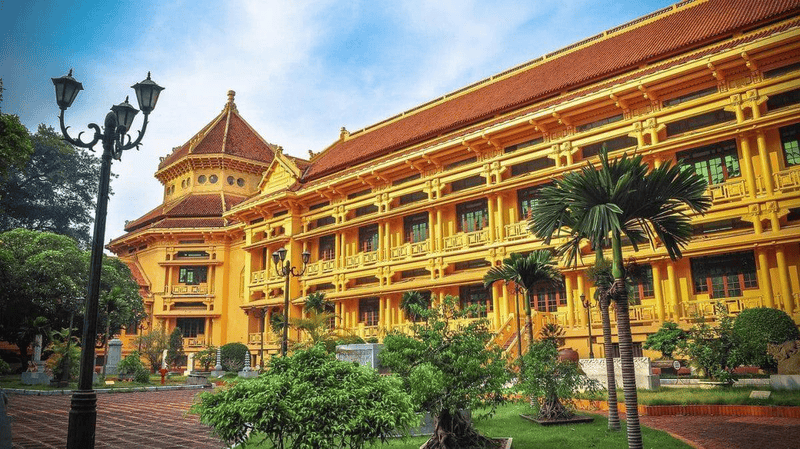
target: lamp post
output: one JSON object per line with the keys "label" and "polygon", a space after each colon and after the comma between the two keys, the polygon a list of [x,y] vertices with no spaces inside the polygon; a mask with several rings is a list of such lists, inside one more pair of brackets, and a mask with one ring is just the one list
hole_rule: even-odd
{"label": "lamp post", "polygon": [[69,108],[84,86],[73,78],[71,69],[68,75],[52,79],[55,89],[57,103],[60,109],[59,120],[62,133],[65,141],[75,146],[91,149],[98,143],[102,141],[103,152],[101,160],[100,185],[98,193],[91,254],[89,280],[83,332],[78,388],[72,395],[69,419],[67,447],[71,449],[94,448],[97,411],[96,410],[96,394],[92,387],[97,329],[98,303],[110,175],[111,157],[120,160],[122,152],[139,146],[146,130],[149,114],[154,109],[160,93],[164,89],[151,80],[149,72],[147,79],[132,86],[136,93],[139,106],[144,115],[143,126],[134,142],[128,134],[134,118],[139,111],[128,103],[128,99],[118,105],[112,106],[111,111],[106,115],[103,128],[93,122],[87,126],[95,131],[91,142],[83,142],[80,132],[76,138],[70,137],[64,122],[65,110]]}
{"label": "lamp post", "polygon": [[587,318],[589,345],[589,358],[593,359],[594,357],[592,341],[592,327],[591,323],[590,300],[587,299],[585,294],[582,293],[580,296],[580,299],[587,313]]}
{"label": "lamp post", "polygon": [[281,345],[281,353],[282,357],[286,356],[288,345],[288,334],[289,290],[289,281],[292,276],[299,277],[304,273],[311,254],[306,250],[302,254],[303,267],[301,271],[297,272],[295,267],[291,266],[291,261],[286,259],[287,251],[284,247],[272,253],[272,257],[275,267],[276,273],[280,276],[285,278],[284,295],[283,330]]}

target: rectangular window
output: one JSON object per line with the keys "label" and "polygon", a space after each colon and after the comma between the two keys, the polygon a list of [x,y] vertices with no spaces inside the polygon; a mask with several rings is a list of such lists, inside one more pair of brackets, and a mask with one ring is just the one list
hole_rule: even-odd
{"label": "rectangular window", "polygon": [[195,338],[199,335],[204,335],[205,331],[205,318],[176,318],[176,327],[181,329],[183,334],[184,338]]}
{"label": "rectangular window", "polygon": [[673,122],[666,125],[666,131],[667,137],[670,137],[710,126],[735,120],[736,118],[735,113],[720,109]]}
{"label": "rectangular window", "polygon": [[426,269],[422,268],[415,269],[409,270],[404,270],[400,272],[402,279],[405,279],[425,276],[426,277],[430,276],[430,271]]}
{"label": "rectangular window", "polygon": [[420,177],[421,177],[419,173],[412,175],[399,179],[392,181],[392,186],[394,186],[402,184],[413,181],[414,180],[420,179]]}
{"label": "rectangular window", "polygon": [[539,144],[543,142],[543,137],[539,137],[534,139],[514,145],[508,146],[504,148],[504,153],[509,153],[535,145]]}
{"label": "rectangular window", "polygon": [[635,277],[633,285],[633,298],[636,304],[639,304],[643,298],[654,298],[654,286],[652,268],[650,265],[643,265],[638,267],[639,269]]}
{"label": "rectangular window", "polygon": [[356,278],[354,280],[354,284],[358,286],[362,285],[375,284],[379,282],[379,279],[375,276],[366,276],[362,277]]}
{"label": "rectangular window", "polygon": [[623,120],[623,114],[619,114],[609,117],[598,120],[577,126],[576,131],[580,132],[587,131],[591,129],[599,127],[607,124]]}
{"label": "rectangular window", "polygon": [[511,166],[511,176],[518,176],[538,171],[546,168],[555,167],[555,160],[545,157],[543,158],[535,159],[517,164]]}
{"label": "rectangular window", "polygon": [[377,223],[372,225],[366,226],[359,228],[359,250],[363,252],[369,252],[376,251],[378,248],[379,240],[378,227]]}
{"label": "rectangular window", "polygon": [[319,238],[319,243],[318,260],[333,260],[336,256],[336,242],[335,235],[331,234]]}
{"label": "rectangular window", "polygon": [[716,86],[712,86],[707,88],[685,94],[673,98],[667,99],[662,102],[663,106],[666,107],[672,106],[689,101],[709,95],[714,94],[718,92],[718,88]]}
{"label": "rectangular window", "polygon": [[588,145],[582,147],[582,156],[584,159],[598,155],[605,145],[607,153],[626,148],[635,147],[638,142],[636,138],[627,136],[620,136],[611,139]]}
{"label": "rectangular window", "polygon": [[755,260],[753,252],[741,252],[724,254],[717,256],[700,257],[691,259],[691,269],[694,288],[695,293],[709,293],[711,298],[726,298],[742,296],[742,290],[758,288]]}
{"label": "rectangular window", "polygon": [[800,103],[800,89],[796,89],[784,92],[770,96],[767,102],[767,109],[771,111],[777,109],[796,104]]}
{"label": "rectangular window", "polygon": [[183,259],[205,259],[209,258],[209,254],[205,251],[180,251],[176,253],[176,258]]}
{"label": "rectangular window", "polygon": [[378,206],[374,205],[375,204],[371,204],[369,205],[363,206],[355,209],[355,216],[358,217],[378,212]]}
{"label": "rectangular window", "polygon": [[458,204],[456,208],[457,209],[458,229],[459,232],[474,232],[482,229],[488,225],[488,203],[486,199],[479,200]]}
{"label": "rectangular window", "polygon": [[477,161],[477,157],[473,157],[465,159],[464,159],[454,162],[448,164],[444,166],[444,170],[448,170],[473,163]]}
{"label": "rectangular window", "polygon": [[378,326],[379,320],[379,298],[362,298],[359,302],[359,322],[363,322],[365,326],[371,327]]}
{"label": "rectangular window", "polygon": [[533,296],[531,299],[532,306],[536,308],[536,310],[543,312],[556,312],[559,305],[566,305],[566,292],[563,282],[560,287],[557,287],[549,285],[543,285],[537,288],[535,286]]}
{"label": "rectangular window", "polygon": [[692,231],[693,235],[709,235],[714,233],[730,231],[740,229],[752,229],[752,224],[743,220],[740,218],[734,218],[732,219],[727,219],[704,223],[694,224],[692,226]]}
{"label": "rectangular window", "polygon": [[424,192],[420,191],[418,192],[414,192],[400,196],[399,199],[399,205],[404,205],[413,203],[421,201],[428,199],[428,195]]}
{"label": "rectangular window", "polygon": [[766,71],[762,74],[764,79],[769,79],[778,77],[789,73],[793,71],[800,70],[800,61],[795,63],[791,64]]}
{"label": "rectangular window", "polygon": [[692,170],[697,174],[706,178],[710,185],[719,184],[730,178],[740,177],[741,175],[736,143],[733,139],[693,149],[676,154],[679,166],[680,164],[684,170]]}
{"label": "rectangular window", "polygon": [[517,190],[518,209],[520,220],[530,219],[533,208],[537,205],[539,191],[544,185],[537,185]]}
{"label": "rectangular window", "polygon": [[428,213],[426,212],[421,213],[404,217],[403,221],[404,227],[404,233],[406,237],[406,242],[411,243],[416,243],[424,241],[429,238],[428,219]]}
{"label": "rectangular window", "polygon": [[309,210],[314,210],[319,209],[325,207],[329,205],[329,202],[327,201],[325,202],[323,202],[311,205],[310,207],[309,205]]}
{"label": "rectangular window", "polygon": [[330,283],[322,283],[312,286],[314,291],[336,290],[334,284]]}
{"label": "rectangular window", "polygon": [[352,193],[347,196],[348,199],[352,199],[367,195],[371,193],[371,189],[367,189]]}
{"label": "rectangular window", "polygon": [[800,146],[798,143],[798,137],[800,133],[800,123],[780,128],[780,136],[786,164],[786,166],[792,166],[800,164]]}
{"label": "rectangular window", "polygon": [[208,267],[202,266],[185,266],[179,268],[179,283],[190,285],[195,285],[207,282]]}
{"label": "rectangular window", "polygon": [[451,192],[455,192],[479,186],[485,184],[485,178],[479,175],[475,175],[470,177],[451,182]]}
{"label": "rectangular window", "polygon": [[483,318],[487,317],[488,312],[493,312],[493,304],[491,291],[480,284],[475,285],[460,286],[460,304],[462,309],[473,305],[477,305],[483,308],[478,314],[477,316],[471,316],[475,318],[479,317]]}
{"label": "rectangular window", "polygon": [[457,262],[454,265],[454,270],[458,271],[479,268],[490,267],[491,263],[484,259],[475,259],[472,260]]}
{"label": "rectangular window", "polygon": [[336,222],[335,217],[331,216],[326,217],[320,218],[315,221],[315,228],[317,228],[333,224]]}

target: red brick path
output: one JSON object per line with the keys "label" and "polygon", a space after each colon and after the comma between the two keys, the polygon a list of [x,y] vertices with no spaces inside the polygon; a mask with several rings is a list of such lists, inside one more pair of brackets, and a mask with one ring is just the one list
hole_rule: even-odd
{"label": "red brick path", "polygon": [[648,427],[666,431],[694,443],[699,447],[706,449],[794,449],[800,448],[800,419],[795,418],[741,416],[695,416],[676,415],[672,416],[640,416],[640,423]]}
{"label": "red brick path", "polygon": [[[220,440],[210,435],[209,428],[200,424],[196,415],[186,415],[187,411],[198,390],[174,390],[169,391],[103,394],[98,394],[96,448],[149,448],[172,449],[188,448],[197,449],[218,449],[226,446]],[[64,448],[66,444],[70,396],[41,396],[9,395],[8,413],[12,418],[12,432],[13,448]]]}

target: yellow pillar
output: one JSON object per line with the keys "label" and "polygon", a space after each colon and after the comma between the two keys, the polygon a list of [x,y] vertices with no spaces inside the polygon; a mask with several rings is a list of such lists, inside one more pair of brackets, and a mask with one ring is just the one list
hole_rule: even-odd
{"label": "yellow pillar", "polygon": [[784,311],[791,315],[794,309],[792,293],[784,247],[783,245],[778,245],[776,248],[776,255],[777,265],[780,283],[780,287],[783,304],[782,304]]}
{"label": "yellow pillar", "polygon": [[428,233],[428,243],[429,247],[428,252],[434,252],[436,247],[435,244],[435,231],[434,233],[435,216],[431,208],[428,212],[428,228],[427,226]]}
{"label": "yellow pillar", "polygon": [[491,291],[492,295],[493,313],[493,327],[496,332],[499,328],[501,323],[500,312],[500,301],[501,297],[500,288],[502,287],[502,283],[496,282],[492,285],[492,289]]}
{"label": "yellow pillar", "polygon": [[[583,273],[579,273],[576,278],[577,282],[578,298],[582,295],[588,296],[588,292],[585,285],[585,278]],[[588,327],[587,319],[584,311],[577,314],[578,319],[577,320],[579,326],[584,327]],[[590,303],[594,303],[593,302],[590,297]]]}
{"label": "yellow pillar", "polygon": [[[503,284],[502,290],[502,297],[501,310],[502,308],[501,322],[505,321],[509,315],[509,284]],[[511,310],[514,310],[512,306]]]}
{"label": "yellow pillar", "polygon": [[565,278],[565,283],[567,306],[567,318],[568,326],[571,328],[575,326],[575,300],[573,288],[573,276],[568,274]]}
{"label": "yellow pillar", "polygon": [[659,142],[658,133],[656,125],[654,124],[649,130],[649,131],[651,138],[651,145],[655,145]]}
{"label": "yellow pillar", "polygon": [[654,294],[656,301],[656,311],[658,318],[661,322],[665,321],[665,314],[663,292],[661,282],[661,274],[659,265],[655,264],[651,264],[654,288]]}
{"label": "yellow pillar", "polygon": [[498,234],[497,238],[501,241],[505,239],[505,214],[506,212],[504,208],[503,199],[503,195],[497,195],[498,213]]}
{"label": "yellow pillar", "polygon": [[740,146],[742,150],[742,155],[745,179],[747,184],[748,191],[751,198],[755,198],[757,195],[757,187],[755,179],[754,166],[753,168],[751,149],[749,143],[749,138],[746,136],[742,136],[739,140]]}
{"label": "yellow pillar", "polygon": [[385,240],[384,245],[385,259],[388,259],[391,253],[391,249],[393,246],[390,221],[388,219],[383,226],[385,226],[384,237]]}
{"label": "yellow pillar", "polygon": [[436,251],[441,251],[443,248],[443,229],[442,216],[442,212],[441,208],[437,208],[436,213]]}
{"label": "yellow pillar", "polygon": [[343,268],[343,262],[346,256],[345,251],[344,241],[343,237],[341,233],[337,232],[335,235],[335,252],[340,253],[334,255],[335,260],[335,264],[337,268]]}
{"label": "yellow pillar", "polygon": [[763,233],[763,224],[762,226],[760,215],[755,215],[753,218],[754,232],[757,236],[758,235]]}
{"label": "yellow pillar", "polygon": [[495,227],[496,223],[495,214],[496,213],[495,206],[495,201],[494,197],[490,195],[487,202],[488,214],[489,221],[488,224],[488,238],[490,243],[493,243],[495,240]]}
{"label": "yellow pillar", "polygon": [[571,149],[566,153],[567,165],[570,166],[573,164],[573,156],[572,149]]}
{"label": "yellow pillar", "polygon": [[667,266],[667,273],[670,290],[670,300],[672,312],[672,318],[676,321],[680,319],[682,315],[680,305],[678,290],[677,278],[675,272],[674,263],[668,261]]}
{"label": "yellow pillar", "polygon": [[387,327],[388,320],[387,319],[387,309],[385,306],[385,299],[379,297],[379,326],[385,328]]}
{"label": "yellow pillar", "polygon": [[773,174],[768,152],[765,135],[764,132],[759,130],[756,134],[757,138],[757,144],[761,166],[761,171],[764,182],[764,186],[768,195],[773,195],[774,190],[773,183]]}
{"label": "yellow pillar", "polygon": [[757,249],[758,257],[758,270],[761,280],[761,290],[764,294],[766,307],[774,308],[773,288],[772,290],[771,277],[769,271],[769,266],[767,254],[765,249]]}

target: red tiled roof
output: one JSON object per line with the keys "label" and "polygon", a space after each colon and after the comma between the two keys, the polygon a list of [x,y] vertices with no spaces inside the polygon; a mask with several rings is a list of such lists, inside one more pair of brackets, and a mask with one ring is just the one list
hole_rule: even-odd
{"label": "red tiled roof", "polygon": [[139,264],[136,262],[131,262],[126,264],[129,268],[134,279],[137,283],[138,286],[143,287],[149,287],[149,284],[139,268]]}
{"label": "red tiled roof", "polygon": [[540,63],[506,78],[493,82],[461,95],[456,95],[430,107],[411,113],[393,122],[353,135],[348,139],[336,143],[316,159],[304,176],[306,181],[317,179],[352,165],[359,164],[412,144],[489,118],[495,115],[539,101],[564,90],[572,89],[616,75],[645,63],[651,63],[720,39],[732,36],[734,32],[746,27],[798,12],[800,0],[709,0],[675,12],[663,14],[650,23],[623,28],[618,34]]}
{"label": "red tiled roof", "polygon": [[150,224],[162,220],[156,227],[168,227],[163,224],[173,218],[197,217],[209,217],[220,218],[218,226],[223,226],[221,218],[222,214],[243,201],[246,197],[227,194],[223,195],[217,193],[213,194],[189,195],[174,203],[162,204],[138,219],[127,223],[124,230],[131,232]]}
{"label": "red tiled roof", "polygon": [[154,228],[200,228],[221,227],[225,226],[224,219],[220,218],[167,218],[155,225]]}
{"label": "red tiled roof", "polygon": [[180,147],[176,149],[159,163],[159,171],[191,154],[227,154],[269,164],[274,156],[274,148],[262,139],[239,114],[234,104],[229,102],[220,115],[216,117],[195,136],[202,136],[198,142],[193,143],[194,138]]}

